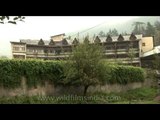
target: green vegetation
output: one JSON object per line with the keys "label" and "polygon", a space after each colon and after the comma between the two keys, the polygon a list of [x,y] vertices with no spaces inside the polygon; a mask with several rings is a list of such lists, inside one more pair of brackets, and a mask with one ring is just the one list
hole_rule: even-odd
{"label": "green vegetation", "polygon": [[[0,86],[6,88],[10,89],[11,88],[16,88],[21,86],[21,83],[22,77],[25,77],[27,81],[26,82],[28,87],[33,87],[39,85],[44,85],[45,81],[49,81],[51,83],[49,84],[57,85],[72,86],[70,85],[79,86],[87,86],[101,84],[114,84],[116,83],[121,84],[125,84],[133,82],[143,82],[144,80],[144,73],[143,69],[138,67],[124,66],[112,65],[108,66],[108,64],[102,64],[102,61],[98,64],[93,64],[98,62],[96,60],[91,62],[92,64],[88,64],[87,63],[89,62],[82,63],[80,63],[84,60],[82,59],[83,60],[78,62],[81,62],[77,64],[65,64],[65,62],[57,61],[53,61],[31,60],[0,60]],[[69,66],[72,68],[67,68]],[[94,74],[97,73],[96,75]]]}
{"label": "green vegetation", "polygon": [[27,78],[27,83],[28,87],[31,87],[36,86],[39,84],[43,85],[44,84],[44,80],[48,81],[52,83],[56,84],[58,80],[60,80],[62,74],[63,76],[62,67],[62,63],[59,61],[50,61],[32,60],[0,60],[0,86],[2,86],[5,88],[13,88],[20,87],[21,83],[22,76]]}
{"label": "green vegetation", "polygon": [[153,68],[159,70],[160,70],[160,56],[157,54],[155,54],[154,57],[155,59],[151,62],[153,62]]}
{"label": "green vegetation", "polygon": [[27,96],[23,96],[7,97],[1,97],[0,100],[0,104],[159,104],[160,102],[160,101],[156,101],[155,99],[158,93],[158,92],[157,88],[153,87],[144,87],[142,88],[138,88],[133,90],[129,90],[125,92],[113,93],[104,93],[100,92],[89,94],[86,96],[67,95],[59,96],[30,96],[32,97]]}
{"label": "green vegetation", "polygon": [[107,83],[111,84],[115,84],[116,83],[125,85],[126,84],[136,82],[144,82],[145,78],[145,73],[143,69],[139,67],[127,66],[117,65],[119,66],[115,65],[111,65],[113,66],[110,66],[110,70],[111,70],[109,74],[110,74],[110,78],[107,81]]}
{"label": "green vegetation", "polygon": [[[144,80],[144,73],[143,69],[138,67],[126,66],[112,65],[108,66],[108,64],[105,64],[99,61],[99,65],[98,62],[98,58],[91,54],[89,55],[94,59],[82,59],[86,56],[83,56],[84,54],[79,53],[80,57],[82,55],[81,59],[79,59],[75,65],[71,62],[53,61],[31,60],[0,60],[0,86],[6,88],[15,88],[20,87],[22,77],[25,77],[27,80],[27,87],[31,87],[39,85],[44,85],[44,81],[48,81],[52,84],[57,85],[78,85],[87,86],[107,83],[108,84],[112,84],[116,83],[121,84],[125,84],[135,82],[143,82]],[[78,56],[73,56],[76,57]]]}
{"label": "green vegetation", "polygon": [[[73,51],[72,55],[68,61],[67,61],[65,66],[64,69],[64,78],[63,82],[65,85],[69,85],[84,86],[84,95],[86,95],[88,87],[92,85],[104,84],[106,82],[104,82],[107,78],[103,79],[107,74],[108,73],[104,72],[107,67],[108,66],[104,67],[103,63],[100,61],[102,61],[103,51],[102,47],[97,44],[92,45],[86,42],[84,43],[86,44],[79,44]],[[87,37],[85,41],[88,41]]]}

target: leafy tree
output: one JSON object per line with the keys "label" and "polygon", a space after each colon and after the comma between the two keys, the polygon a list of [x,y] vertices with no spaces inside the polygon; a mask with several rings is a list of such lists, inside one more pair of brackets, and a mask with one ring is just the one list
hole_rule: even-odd
{"label": "leafy tree", "polygon": [[71,85],[84,86],[84,90],[83,95],[86,95],[89,86],[100,84],[104,84],[106,79],[106,74],[105,72],[106,68],[102,62],[103,51],[102,47],[96,44],[79,44],[78,46],[73,49],[73,51],[72,55],[69,59],[64,66],[64,77],[65,75],[63,82],[64,85]]}
{"label": "leafy tree", "polygon": [[12,17],[8,16],[0,16],[0,23],[2,24],[9,23],[13,24],[17,24],[18,21],[23,21],[24,22],[25,17],[19,16]]}
{"label": "leafy tree", "polygon": [[155,27],[153,25],[152,26],[150,22],[147,22],[146,30],[145,31],[145,35],[147,36],[151,36],[155,35]]}
{"label": "leafy tree", "polygon": [[132,66],[133,62],[133,61],[136,55],[136,54],[133,48],[130,48],[128,52],[129,62],[130,60]]}

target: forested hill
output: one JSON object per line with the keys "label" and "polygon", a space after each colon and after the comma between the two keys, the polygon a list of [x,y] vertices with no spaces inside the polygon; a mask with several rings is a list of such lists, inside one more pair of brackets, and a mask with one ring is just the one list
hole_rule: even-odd
{"label": "forested hill", "polygon": [[[84,36],[89,35],[91,38],[94,34],[97,35],[101,32],[99,31],[103,31],[105,33],[109,33],[107,32],[111,29],[115,29],[114,28],[118,31],[119,34],[123,33],[127,33],[130,34],[133,30],[134,28],[133,23],[136,22],[142,22],[146,24],[148,22],[150,22],[153,26],[154,24],[154,22],[158,20],[159,22],[160,20],[160,16],[139,16],[138,18],[134,18],[130,20],[129,20],[126,22],[124,22],[116,24],[112,24],[112,25],[105,23],[100,25],[96,27],[91,29],[87,28],[82,30],[76,31],[71,32],[73,33],[66,33],[67,36],[71,36],[71,38],[77,37],[78,34],[77,34],[79,31],[79,38],[83,38]],[[90,30],[87,30],[88,29]]]}

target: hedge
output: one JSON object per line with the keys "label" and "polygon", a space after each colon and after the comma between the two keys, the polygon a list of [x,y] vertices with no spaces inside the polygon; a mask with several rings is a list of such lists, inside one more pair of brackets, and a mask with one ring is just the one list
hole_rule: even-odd
{"label": "hedge", "polygon": [[51,61],[33,60],[0,60],[0,86],[2,86],[6,88],[15,88],[20,86],[21,85],[21,81],[22,77],[26,77],[27,79],[27,81],[26,82],[28,87],[38,86],[37,85],[37,84],[44,85],[44,81],[47,80],[52,83],[56,83],[60,78],[61,80],[61,75],[63,75],[62,68],[62,63],[59,61]]}
{"label": "hedge", "polygon": [[124,85],[129,83],[138,82],[144,82],[145,78],[145,73],[143,69],[139,67],[130,66],[114,65],[110,65],[112,66],[108,66],[110,70],[111,71],[107,74],[110,74],[110,76],[107,80],[106,82],[109,84],[113,84],[117,83],[118,84],[122,84]]}
{"label": "hedge", "polygon": [[[58,61],[53,61],[33,60],[16,60],[12,59],[14,60],[0,60],[0,86],[6,88],[13,88],[20,87],[21,85],[21,81],[22,77],[26,77],[27,81],[27,86],[30,87],[37,86],[38,84],[43,85],[44,85],[45,81],[49,81],[51,84],[58,85],[63,78],[64,77],[63,68],[64,62]],[[106,69],[110,68],[109,69],[109,73],[107,69],[105,73],[110,75],[110,77],[105,78],[107,84],[114,84],[116,83],[121,84],[125,84],[135,82],[143,82],[145,78],[143,69],[139,67],[126,66],[110,65],[111,66],[105,65]]]}

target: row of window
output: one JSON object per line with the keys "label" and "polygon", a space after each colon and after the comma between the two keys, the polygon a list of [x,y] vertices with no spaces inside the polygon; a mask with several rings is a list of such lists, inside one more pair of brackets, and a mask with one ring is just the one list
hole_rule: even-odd
{"label": "row of window", "polygon": [[[115,54],[111,55],[106,55],[107,58],[126,58],[131,57],[127,54]],[[139,54],[137,52],[135,55],[134,53],[134,58],[139,57]]]}
{"label": "row of window", "polygon": [[67,52],[71,52],[71,50],[67,49],[62,50],[64,49],[51,50],[43,49],[37,49],[39,50],[35,49],[27,49],[27,52],[34,53],[53,53],[57,54],[55,53]]}
{"label": "row of window", "polygon": [[111,46],[106,46],[106,50],[111,50],[120,49],[124,49],[128,50],[130,48],[139,48],[136,46],[131,47],[125,46],[115,46],[117,47]]}
{"label": "row of window", "polygon": [[25,47],[13,47],[13,50],[16,51],[25,51]]}

